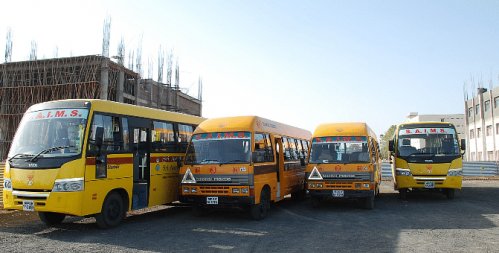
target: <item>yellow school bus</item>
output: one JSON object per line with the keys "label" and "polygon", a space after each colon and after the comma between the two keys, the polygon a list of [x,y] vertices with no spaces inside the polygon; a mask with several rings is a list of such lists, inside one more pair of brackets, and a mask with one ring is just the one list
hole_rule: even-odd
{"label": "yellow school bus", "polygon": [[311,197],[313,206],[318,206],[321,200],[337,198],[356,198],[362,200],[363,206],[368,209],[373,209],[375,196],[379,193],[379,189],[381,181],[381,163],[379,151],[379,145],[375,134],[366,123],[358,123],[332,123],[322,124],[317,127],[313,135],[312,140],[309,161],[306,171],[306,185]]}
{"label": "yellow school bus", "polygon": [[450,123],[434,122],[419,122],[417,123],[407,123],[398,125],[395,131],[394,139],[389,142],[389,149],[391,153],[392,173],[394,185],[394,189],[399,191],[400,199],[405,199],[408,191],[412,190],[425,189],[439,191],[445,194],[448,199],[454,199],[455,189],[461,189],[462,183],[462,154],[460,150],[465,150],[465,144],[463,139],[459,146],[458,137],[454,125]]}
{"label": "yellow school bus", "polygon": [[125,216],[127,211],[157,205],[169,203],[178,200],[178,163],[185,153],[189,138],[196,126],[205,119],[199,117],[103,100],[60,100],[33,105],[24,114],[11,145],[6,164],[3,195],[4,208],[29,211],[37,211],[41,220],[48,225],[60,224],[66,215],[81,216],[95,216],[98,225],[105,228],[118,225]]}
{"label": "yellow school bus", "polygon": [[252,218],[258,220],[266,217],[270,207],[270,203],[280,201],[288,194],[303,197],[305,193],[304,182],[305,159],[307,155],[311,132],[256,116],[239,116],[232,117],[209,119],[199,125],[193,135],[187,151],[184,164],[180,169],[181,183],[181,202],[194,204],[194,209],[201,213],[205,208],[216,207],[232,207],[247,208]]}

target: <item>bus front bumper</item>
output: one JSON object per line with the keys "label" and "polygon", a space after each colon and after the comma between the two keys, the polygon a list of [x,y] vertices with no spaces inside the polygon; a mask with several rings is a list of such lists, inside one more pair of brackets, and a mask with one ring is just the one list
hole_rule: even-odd
{"label": "bus front bumper", "polygon": [[232,207],[252,205],[255,203],[254,197],[248,196],[216,196],[182,195],[179,202],[192,204],[209,207]]}
{"label": "bus front bumper", "polygon": [[419,175],[417,176],[395,176],[396,185],[396,189],[410,189],[408,188],[417,189],[461,189],[462,185],[462,176],[430,176],[432,175],[424,176]]}
{"label": "bus front bumper", "polygon": [[[5,209],[14,210],[19,210],[43,212],[53,212],[67,214],[67,215],[82,216],[81,204],[83,197],[83,192],[36,192],[9,190],[3,190],[3,204]],[[28,208],[30,205],[33,208]]]}
{"label": "bus front bumper", "polygon": [[[314,198],[329,199],[338,199],[359,198],[363,198],[368,197],[376,195],[375,194],[374,190],[344,190],[338,189],[340,190],[309,190],[309,192],[310,196]],[[343,191],[342,194],[337,191]]]}

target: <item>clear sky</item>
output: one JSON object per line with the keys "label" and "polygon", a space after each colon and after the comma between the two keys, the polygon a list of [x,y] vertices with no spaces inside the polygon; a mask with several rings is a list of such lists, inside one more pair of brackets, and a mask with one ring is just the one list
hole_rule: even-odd
{"label": "clear sky", "polygon": [[483,81],[485,88],[491,79],[494,85],[499,84],[499,1],[294,1],[242,0],[128,1],[46,1],[0,0],[0,52],[3,60],[7,30],[11,28],[13,37],[13,61],[28,60],[32,41],[37,41],[39,58],[52,58],[57,50],[58,57],[94,54],[101,54],[103,22],[106,17],[111,17],[111,36],[110,55],[116,55],[119,39],[124,38],[126,51],[135,50],[141,40],[145,67],[150,61],[156,66],[159,45],[173,50],[180,63],[181,85],[190,95],[197,96],[197,78],[201,75],[203,82],[203,117],[214,117],[240,115],[257,115],[312,130],[321,122],[366,121],[380,135],[391,125],[403,122],[410,111],[425,114],[464,113],[463,92],[464,82]]}

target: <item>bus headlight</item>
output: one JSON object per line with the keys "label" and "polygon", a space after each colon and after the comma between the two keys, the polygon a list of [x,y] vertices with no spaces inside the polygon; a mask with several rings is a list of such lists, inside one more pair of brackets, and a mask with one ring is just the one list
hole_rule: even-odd
{"label": "bus headlight", "polygon": [[242,189],[241,193],[244,194],[248,194],[248,188],[242,188]]}
{"label": "bus headlight", "polygon": [[395,171],[397,176],[412,176],[412,174],[410,170],[408,169],[396,168],[396,170]]}
{"label": "bus headlight", "polygon": [[53,188],[52,192],[70,192],[83,191],[84,189],[84,179],[82,178],[74,178],[70,179],[56,179]]}
{"label": "bus headlight", "polygon": [[240,189],[238,188],[233,188],[232,191],[233,194],[239,194],[240,193]]}
{"label": "bus headlight", "polygon": [[449,176],[462,176],[463,174],[462,168],[459,168],[455,169],[449,169],[448,173],[446,174]]}
{"label": "bus headlight", "polygon": [[4,181],[3,186],[4,190],[12,190],[12,183],[10,179],[6,178],[4,178]]}
{"label": "bus headlight", "polygon": [[190,191],[190,189],[188,187],[184,187],[183,190],[184,193],[189,193]]}

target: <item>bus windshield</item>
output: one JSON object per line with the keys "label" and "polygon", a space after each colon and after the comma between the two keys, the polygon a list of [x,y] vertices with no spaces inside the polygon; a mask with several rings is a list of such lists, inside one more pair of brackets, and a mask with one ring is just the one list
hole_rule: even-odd
{"label": "bus windshield", "polygon": [[415,159],[419,158],[426,159],[433,159],[436,157],[454,157],[459,155],[459,148],[455,130],[454,128],[446,127],[434,127],[430,128],[424,127],[418,127],[414,128],[400,128],[398,135],[398,142],[397,147],[399,156],[402,158],[410,158]]}
{"label": "bus windshield", "polygon": [[251,136],[250,132],[215,132],[213,133],[193,134],[186,156],[186,164],[219,164],[242,163],[249,163],[250,161],[251,148],[250,141]]}
{"label": "bus windshield", "polygon": [[54,157],[71,156],[80,154],[82,150],[84,128],[85,130],[88,114],[88,109],[52,109],[29,112],[24,115],[12,143],[8,157],[11,159],[18,157]]}
{"label": "bus windshield", "polygon": [[310,158],[310,163],[341,163],[345,164],[352,163],[367,163],[370,161],[368,149],[367,137],[352,137],[348,136],[342,137],[334,136],[336,137],[320,137],[312,139],[312,144]]}

